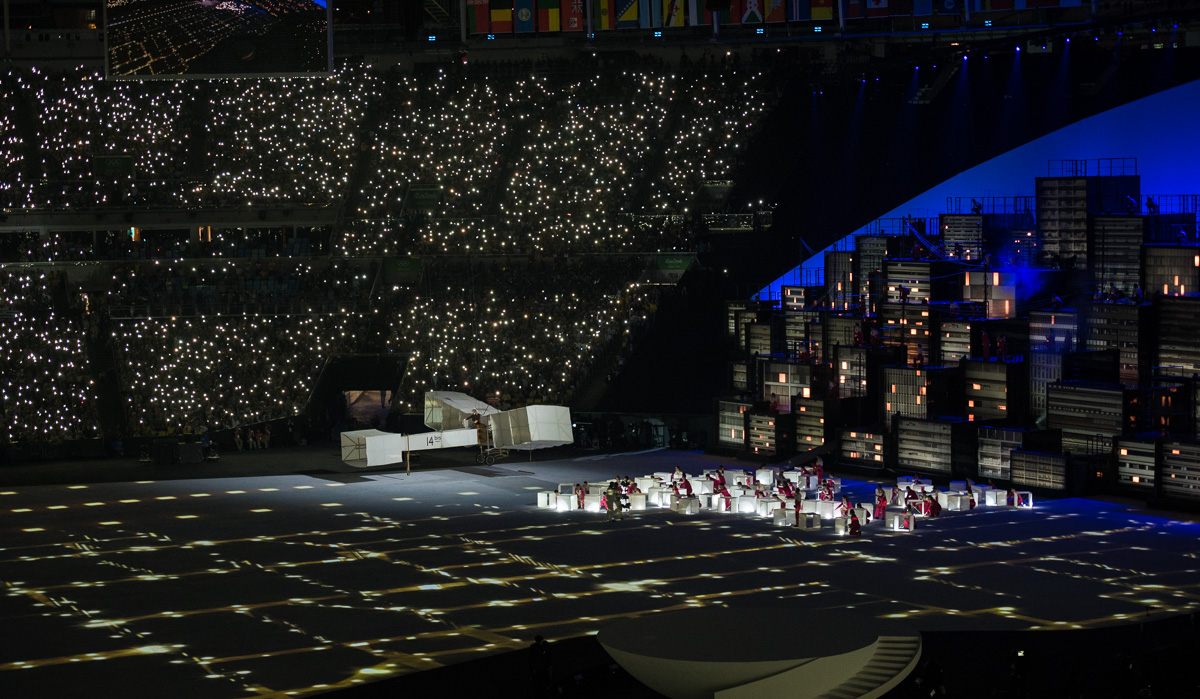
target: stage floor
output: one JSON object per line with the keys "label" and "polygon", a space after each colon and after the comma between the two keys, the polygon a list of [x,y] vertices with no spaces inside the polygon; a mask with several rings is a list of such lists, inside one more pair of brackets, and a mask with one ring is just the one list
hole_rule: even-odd
{"label": "stage floor", "polygon": [[[860,540],[776,527],[763,518],[703,511],[691,516],[656,509],[607,524],[602,514],[537,509],[536,492],[569,483],[683,468],[692,474],[719,463],[712,456],[663,450],[405,473],[356,473],[317,468],[309,474],[56,485],[0,487],[0,577],[6,590],[0,615],[0,683],[9,697],[79,694],[95,687],[121,687],[121,693],[212,698],[284,693],[296,696],[456,663],[528,645],[536,633],[555,640],[594,632],[614,618],[703,605],[840,609],[906,621],[919,630],[1089,628],[1200,608],[1200,524],[1147,514],[1126,505],[1080,499],[1038,501],[1034,510],[983,508],[919,522],[914,533],[890,533],[873,522]],[[874,484],[846,480],[856,500],[869,500]]]}

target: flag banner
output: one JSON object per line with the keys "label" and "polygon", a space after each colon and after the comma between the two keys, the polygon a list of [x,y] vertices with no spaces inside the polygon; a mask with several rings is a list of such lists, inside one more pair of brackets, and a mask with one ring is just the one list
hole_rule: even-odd
{"label": "flag banner", "polygon": [[890,15],[889,6],[889,0],[864,0],[867,17],[886,17]]}
{"label": "flag banner", "polygon": [[616,28],[639,28],[639,5],[638,0],[616,0],[617,5],[616,24]]}
{"label": "flag banner", "polygon": [[585,29],[584,0],[562,0],[562,31],[582,31]]}
{"label": "flag banner", "polygon": [[829,21],[833,19],[833,0],[811,0],[810,7],[811,19],[815,21]]}
{"label": "flag banner", "polygon": [[811,14],[809,0],[788,0],[788,17],[789,21],[807,21],[811,20]]}
{"label": "flag banner", "polygon": [[514,17],[514,23],[515,31],[519,33],[526,33],[535,31],[535,17],[533,4],[533,0],[515,0]]}
{"label": "flag banner", "polygon": [[764,21],[769,23],[784,22],[788,20],[787,7],[785,0],[760,0],[764,5]]}
{"label": "flag banner", "polygon": [[469,33],[478,34],[485,34],[490,32],[489,0],[468,0],[468,29]]}
{"label": "flag banner", "polygon": [[677,27],[686,25],[687,6],[684,0],[662,0],[663,9],[662,14],[662,26],[667,27]]}
{"label": "flag banner", "polygon": [[560,0],[537,0],[538,16],[537,28],[539,32],[555,32],[560,31],[561,27],[560,15],[561,11]]}
{"label": "flag banner", "polygon": [[640,17],[643,27],[650,27],[657,28],[663,26],[663,9],[661,0],[642,0],[642,5],[640,9]]}
{"label": "flag banner", "polygon": [[[701,21],[703,25],[712,25],[714,16],[718,18],[721,26],[727,26],[740,23],[743,1],[739,0],[717,0],[714,4],[713,0],[704,0],[706,8],[702,14]],[[710,11],[708,7],[717,7],[719,11]]]}
{"label": "flag banner", "polygon": [[745,0],[745,6],[741,18],[741,24],[756,24],[764,22],[763,17],[759,4],[765,0]]}
{"label": "flag banner", "polygon": [[597,30],[608,30],[615,29],[616,25],[615,20],[615,12],[617,0],[593,0],[593,8],[595,15],[593,27]]}
{"label": "flag banner", "polygon": [[915,16],[925,16],[933,14],[933,4],[932,0],[913,0],[913,9],[912,14]]}
{"label": "flag banner", "polygon": [[857,20],[863,18],[862,0],[841,0],[842,13],[846,20]]}
{"label": "flag banner", "polygon": [[697,26],[702,23],[703,9],[702,4],[703,0],[687,0],[688,4],[688,22],[689,26]]}
{"label": "flag banner", "polygon": [[504,10],[490,10],[490,33],[497,34],[508,33],[512,33],[512,9]]}

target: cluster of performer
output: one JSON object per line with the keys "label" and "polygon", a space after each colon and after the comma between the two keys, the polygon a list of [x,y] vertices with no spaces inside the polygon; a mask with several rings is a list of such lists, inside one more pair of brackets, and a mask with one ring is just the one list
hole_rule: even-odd
{"label": "cluster of performer", "polygon": [[[781,507],[794,506],[796,527],[800,525],[806,499],[815,496],[816,501],[837,502],[833,510],[837,517],[846,518],[846,534],[860,537],[862,528],[873,521],[886,522],[889,507],[899,509],[897,528],[911,530],[914,518],[938,519],[943,509],[938,493],[929,491],[930,481],[919,477],[908,478],[888,491],[881,483],[876,486],[871,503],[855,503],[848,494],[836,495],[837,484],[833,478],[826,478],[822,462],[818,460],[811,465],[797,468],[791,478],[785,477],[782,466],[769,469],[774,475],[763,480],[762,470],[743,470],[736,480],[741,493],[756,500],[776,500]],[[621,475],[600,489],[600,509],[606,512],[608,520],[620,520],[630,508],[630,496],[643,492],[636,480]],[[721,464],[717,469],[699,477],[711,484],[711,508],[730,512],[735,497],[730,490],[730,480],[736,478]],[[677,466],[667,482],[667,474],[662,474],[658,480],[662,488],[667,489],[677,498],[694,498],[697,490],[690,476]],[[967,510],[976,508],[977,486],[968,478],[958,497],[965,497]],[[586,481],[573,487],[578,509],[584,509],[586,496],[596,490]],[[1004,503],[1012,508],[1026,505],[1023,496],[1010,486],[1005,494]],[[994,484],[989,481],[987,489],[997,490]],[[964,505],[960,499],[955,507],[960,508]]]}

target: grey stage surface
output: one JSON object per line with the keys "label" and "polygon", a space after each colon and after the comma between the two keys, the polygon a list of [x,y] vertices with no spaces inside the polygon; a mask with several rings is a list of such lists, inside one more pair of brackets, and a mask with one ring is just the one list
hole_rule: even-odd
{"label": "grey stage surface", "polygon": [[[0,577],[6,589],[0,620],[0,681],[9,696],[75,695],[100,686],[121,687],[120,693],[207,697],[311,693],[445,665],[527,645],[535,633],[554,640],[594,632],[613,618],[708,605],[806,609],[850,608],[878,617],[901,618],[918,630],[1087,628],[1197,608],[1200,525],[1140,512],[1127,505],[1077,499],[1038,502],[1034,511],[984,508],[920,522],[914,534],[891,533],[872,523],[857,540],[780,528],[758,517],[710,512],[689,516],[658,509],[606,524],[602,514],[538,510],[535,493],[565,483],[670,470],[677,464],[693,474],[718,462],[700,454],[658,451],[523,462],[521,457],[486,468],[467,463],[412,473],[365,473],[343,466],[327,454],[297,451],[229,456],[216,467],[171,473],[225,477],[90,483],[70,466],[44,468],[42,475],[58,485],[6,485],[0,488]],[[111,468],[92,482],[140,471],[127,463],[105,462]],[[873,484],[846,481],[858,500],[868,500]],[[19,468],[3,475],[8,484],[30,480]]]}

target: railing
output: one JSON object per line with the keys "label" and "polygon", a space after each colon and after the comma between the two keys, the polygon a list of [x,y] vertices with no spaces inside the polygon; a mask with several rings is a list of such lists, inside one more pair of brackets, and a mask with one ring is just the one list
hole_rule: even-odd
{"label": "railing", "polygon": [[246,303],[242,302],[200,304],[117,304],[109,306],[109,316],[116,320],[124,320],[175,317],[215,316],[306,315],[343,314],[356,313],[365,314],[370,311],[370,302],[334,303],[311,303],[287,301],[283,302]]}
{"label": "railing", "polygon": [[1000,197],[991,196],[989,197],[947,197],[946,204],[946,213],[953,214],[971,213],[976,214],[1025,214],[1034,215],[1036,211],[1036,196],[1022,196]]}
{"label": "railing", "polygon": [[1137,158],[1101,158],[1099,159],[1055,160],[1047,160],[1047,174],[1051,177],[1121,176],[1130,176],[1137,175]]}

